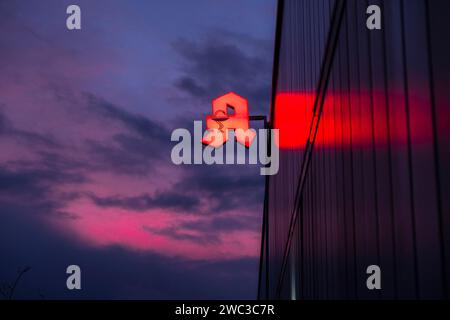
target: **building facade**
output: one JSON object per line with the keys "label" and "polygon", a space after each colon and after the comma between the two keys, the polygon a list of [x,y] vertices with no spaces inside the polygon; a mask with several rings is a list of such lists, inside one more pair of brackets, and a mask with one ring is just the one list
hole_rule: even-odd
{"label": "building facade", "polygon": [[[450,0],[280,0],[278,6],[270,125],[280,130],[280,169],[278,175],[267,177],[258,296],[263,299],[449,299],[450,283],[450,83],[448,24],[450,20]],[[370,30],[367,26],[368,8],[377,4],[381,15],[381,29]],[[373,265],[380,267],[381,289],[368,289],[368,267]]]}

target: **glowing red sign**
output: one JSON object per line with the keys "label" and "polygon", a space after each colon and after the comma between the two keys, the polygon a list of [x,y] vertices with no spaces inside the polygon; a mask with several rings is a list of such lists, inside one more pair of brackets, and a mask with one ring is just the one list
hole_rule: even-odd
{"label": "glowing red sign", "polygon": [[[202,143],[217,148],[222,146],[228,139],[228,129],[234,129],[236,140],[247,147],[249,147],[256,135],[256,133],[249,129],[249,124],[248,101],[244,98],[234,93],[231,92],[212,100],[212,115],[207,116],[206,121],[206,128],[208,131],[205,137],[203,138]],[[230,114],[228,112],[229,108],[234,112]]]}

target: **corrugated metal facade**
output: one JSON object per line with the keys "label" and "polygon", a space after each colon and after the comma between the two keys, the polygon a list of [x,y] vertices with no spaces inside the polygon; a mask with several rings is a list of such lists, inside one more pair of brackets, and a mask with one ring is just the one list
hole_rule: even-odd
{"label": "corrugated metal facade", "polygon": [[[287,0],[279,2],[271,124],[280,129],[280,172],[268,179],[262,248],[259,297],[290,299],[420,299],[449,297],[450,283],[450,94],[449,45],[450,1],[444,0],[369,0]],[[382,30],[368,30],[366,9],[370,5],[378,5],[382,11]],[[368,290],[366,268],[374,264],[381,267],[381,290]],[[327,58],[331,64],[327,73]]]}

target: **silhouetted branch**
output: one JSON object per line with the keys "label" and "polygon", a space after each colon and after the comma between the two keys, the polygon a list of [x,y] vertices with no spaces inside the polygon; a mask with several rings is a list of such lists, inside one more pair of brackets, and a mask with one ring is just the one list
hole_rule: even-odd
{"label": "silhouetted branch", "polygon": [[0,286],[0,292],[4,299],[12,300],[14,295],[15,290],[19,282],[23,275],[31,269],[32,268],[28,266],[26,267],[18,270],[18,274],[16,278],[12,284],[4,283]]}

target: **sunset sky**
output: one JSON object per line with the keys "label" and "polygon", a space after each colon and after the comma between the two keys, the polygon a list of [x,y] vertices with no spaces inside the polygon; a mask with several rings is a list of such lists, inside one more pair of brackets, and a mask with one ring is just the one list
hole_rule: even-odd
{"label": "sunset sky", "polygon": [[[231,90],[249,99],[250,114],[267,114],[269,106],[275,14],[275,0],[122,1],[118,0],[74,1],[0,1],[0,283],[14,281],[18,267],[31,266],[16,291],[16,298],[141,298],[146,299],[205,298],[256,298],[264,178],[259,175],[259,166],[210,166],[204,165],[180,166],[172,165],[170,133],[177,128],[193,129],[193,120],[204,120],[211,110],[211,100]],[[82,9],[82,31],[68,31],[65,25],[67,5],[77,3]],[[66,267],[72,264],[80,265],[82,272],[82,291],[66,290]]]}

